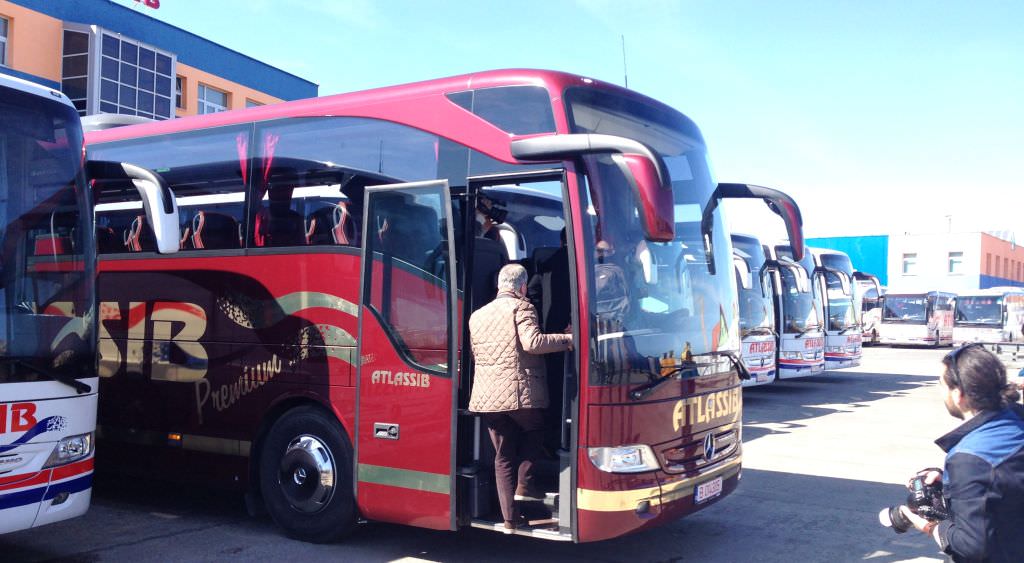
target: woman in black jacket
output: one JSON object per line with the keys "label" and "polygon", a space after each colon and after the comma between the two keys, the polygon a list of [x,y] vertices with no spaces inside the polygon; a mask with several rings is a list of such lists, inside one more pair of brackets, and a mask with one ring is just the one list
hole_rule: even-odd
{"label": "woman in black jacket", "polygon": [[925,479],[930,483],[942,478],[944,496],[951,516],[940,523],[928,521],[913,513],[905,506],[900,509],[914,524],[916,528],[933,537],[942,549],[956,561],[1024,562],[1024,408],[1017,404],[1019,393],[1014,385],[1007,382],[1006,369],[996,356],[978,344],[970,344],[951,351],[943,360],[945,367],[940,386],[945,394],[945,405],[950,415],[966,420],[961,426],[935,441],[947,454],[943,473],[932,471]]}

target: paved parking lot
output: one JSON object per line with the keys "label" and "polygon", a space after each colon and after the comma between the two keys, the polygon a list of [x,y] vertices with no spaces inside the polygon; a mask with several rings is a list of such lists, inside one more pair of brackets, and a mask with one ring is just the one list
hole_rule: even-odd
{"label": "paved parking lot", "polygon": [[347,542],[331,545],[311,545],[282,538],[267,518],[248,518],[240,497],[216,491],[193,490],[162,483],[127,483],[101,476],[95,488],[92,511],[84,518],[0,537],[0,561],[218,561],[222,560],[471,561],[759,561],[941,561],[932,541],[916,532],[898,536],[876,524],[877,511],[906,497],[902,484],[917,469],[942,463],[942,453],[931,441],[957,424],[945,412],[935,385],[943,350],[869,348],[862,367],[745,390],[744,469],[740,490],[707,510],[659,529],[598,544],[571,545],[471,530],[450,533],[379,524],[366,524]]}

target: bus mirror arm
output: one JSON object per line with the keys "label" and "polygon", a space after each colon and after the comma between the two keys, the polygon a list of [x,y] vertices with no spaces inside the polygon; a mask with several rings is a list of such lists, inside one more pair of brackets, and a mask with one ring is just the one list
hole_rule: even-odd
{"label": "bus mirror arm", "polygon": [[757,185],[733,183],[719,183],[704,207],[701,223],[701,230],[708,259],[708,272],[714,275],[715,271],[712,236],[713,222],[713,214],[722,199],[762,199],[772,211],[780,216],[784,221],[795,261],[802,261],[804,249],[801,212],[794,200],[782,191]]}
{"label": "bus mirror arm", "polygon": [[671,180],[667,167],[659,154],[641,142],[623,137],[599,134],[557,134],[538,136],[514,140],[510,144],[510,151],[513,157],[521,161],[548,161],[574,159],[585,155],[608,154],[631,188],[634,194],[646,239],[656,242],[669,242],[675,238],[674,204]]}
{"label": "bus mirror arm", "polygon": [[815,275],[820,275],[826,282],[827,287],[827,275],[830,274],[834,275],[839,281],[844,295],[851,295],[851,291],[850,280],[846,272],[826,266],[817,266],[814,271]]}
{"label": "bus mirror arm", "polygon": [[131,164],[100,161],[88,161],[89,178],[109,180],[130,180],[141,198],[147,221],[152,229],[155,236],[158,251],[164,254],[177,252],[180,241],[180,229],[176,199],[171,189],[160,175],[148,169]]}

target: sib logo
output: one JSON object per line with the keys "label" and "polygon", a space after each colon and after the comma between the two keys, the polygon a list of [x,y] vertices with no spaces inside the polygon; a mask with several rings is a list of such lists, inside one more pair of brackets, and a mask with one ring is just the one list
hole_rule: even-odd
{"label": "sib logo", "polygon": [[37,408],[35,403],[12,403],[10,404],[0,404],[0,434],[11,432],[22,432],[27,431],[34,427],[38,422],[35,415]]}

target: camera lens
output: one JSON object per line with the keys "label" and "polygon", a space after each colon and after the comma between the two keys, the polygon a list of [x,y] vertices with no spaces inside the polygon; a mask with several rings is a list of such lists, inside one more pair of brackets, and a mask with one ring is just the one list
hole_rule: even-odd
{"label": "camera lens", "polygon": [[884,526],[892,528],[897,533],[904,533],[914,526],[911,521],[903,515],[898,506],[892,506],[880,511],[878,515],[879,522]]}

